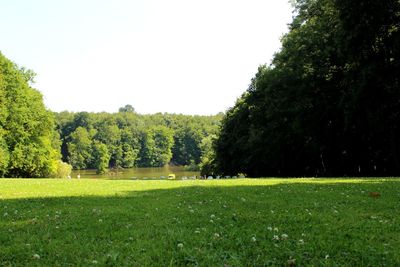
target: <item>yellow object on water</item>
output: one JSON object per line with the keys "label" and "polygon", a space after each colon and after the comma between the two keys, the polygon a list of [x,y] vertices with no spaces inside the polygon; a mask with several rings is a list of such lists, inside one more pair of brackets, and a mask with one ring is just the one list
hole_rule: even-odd
{"label": "yellow object on water", "polygon": [[169,174],[168,177],[168,179],[175,179],[176,178],[175,174]]}

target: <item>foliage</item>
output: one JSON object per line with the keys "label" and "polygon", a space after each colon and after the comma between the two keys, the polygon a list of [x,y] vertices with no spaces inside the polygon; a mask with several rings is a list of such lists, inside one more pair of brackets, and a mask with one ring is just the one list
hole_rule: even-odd
{"label": "foliage", "polygon": [[[189,266],[287,266],[289,260],[294,260],[297,266],[400,266],[399,212],[395,212],[399,204],[399,179],[332,179],[252,179],[177,181],[139,181],[76,179],[69,180],[53,179],[0,179],[1,211],[0,238],[0,262],[6,266],[55,266],[59,265],[78,266]],[[369,196],[369,192],[379,192],[382,197],[374,199]]]}
{"label": "foliage", "polygon": [[56,138],[54,138],[54,119],[53,114],[46,109],[43,103],[42,96],[38,91],[30,87],[28,83],[32,83],[35,74],[31,71],[19,67],[10,61],[0,53],[0,176],[13,177],[49,177],[56,171],[59,154]]}
{"label": "foliage", "polygon": [[[117,113],[91,113],[83,112],[73,113],[67,112],[55,113],[58,133],[62,141],[61,150],[63,159],[71,164],[74,169],[82,169],[91,168],[103,172],[108,168],[130,168],[135,166],[148,167],[162,166],[171,162],[174,165],[198,165],[204,152],[201,146],[201,141],[209,136],[217,134],[222,114],[214,116],[195,116],[168,114],[143,115],[135,113],[133,107],[126,105]],[[96,159],[95,147],[99,148],[100,143],[106,145],[107,156],[103,155],[101,161],[98,155]],[[101,162],[101,170],[99,170],[99,162]]]}
{"label": "foliage", "polygon": [[93,153],[94,161],[93,163],[96,168],[98,174],[102,174],[105,173],[108,167],[110,158],[110,153],[109,155],[108,149],[106,145],[96,140],[96,141],[93,142]]}
{"label": "foliage", "polygon": [[201,157],[201,161],[199,165],[199,168],[201,172],[200,174],[203,176],[214,176],[217,172],[217,168],[214,150],[213,145],[217,137],[216,135],[210,135],[202,140],[200,146],[203,153]]}
{"label": "foliage", "polygon": [[172,156],[171,149],[173,145],[173,131],[164,126],[154,126],[146,131],[143,136],[142,140],[141,161],[140,166],[160,167],[166,165],[170,160]]}
{"label": "foliage", "polygon": [[120,108],[119,111],[120,112],[133,112],[131,113],[135,112],[135,110],[133,106],[128,104],[129,105],[125,105],[125,106]]}
{"label": "foliage", "polygon": [[67,178],[71,175],[72,167],[71,165],[60,160],[58,160],[57,163],[57,167],[56,171],[52,176],[55,178]]}
{"label": "foliage", "polygon": [[302,0],[295,2],[296,15],[290,26],[290,31],[282,38],[282,50],[275,55],[271,66],[261,66],[248,89],[223,119],[220,137],[215,143],[216,151],[216,161],[220,173],[233,174],[244,172],[251,176],[280,176],[395,175],[400,172],[400,104],[399,78],[400,66],[399,50],[400,40],[400,1],[394,0],[353,2],[328,0]]}
{"label": "foliage", "polygon": [[92,153],[91,152],[91,145],[92,143],[91,138],[87,130],[83,127],[79,126],[75,131],[71,133],[70,137],[70,141],[68,144],[68,151],[70,151],[70,156],[69,161],[71,165],[78,169],[85,169],[89,165],[91,158]]}

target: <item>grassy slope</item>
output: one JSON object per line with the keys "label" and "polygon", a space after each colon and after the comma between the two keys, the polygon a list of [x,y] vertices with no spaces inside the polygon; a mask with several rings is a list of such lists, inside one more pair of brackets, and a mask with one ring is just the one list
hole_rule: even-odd
{"label": "grassy slope", "polygon": [[[290,259],[295,259],[297,265],[353,265],[388,266],[400,265],[400,180],[392,179],[256,179],[197,181],[130,181],[90,180],[0,179],[0,265],[91,265],[164,266],[189,265],[212,266],[286,265]],[[380,191],[381,197],[375,200],[367,194],[371,191]]]}

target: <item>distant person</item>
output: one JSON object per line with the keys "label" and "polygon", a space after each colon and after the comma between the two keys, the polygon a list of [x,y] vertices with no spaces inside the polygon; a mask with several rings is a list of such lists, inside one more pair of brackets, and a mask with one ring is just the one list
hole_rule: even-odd
{"label": "distant person", "polygon": [[69,175],[68,174],[67,179],[71,179],[71,176]]}
{"label": "distant person", "polygon": [[78,179],[80,179],[81,175],[80,177],[80,173],[78,173],[77,178]]}

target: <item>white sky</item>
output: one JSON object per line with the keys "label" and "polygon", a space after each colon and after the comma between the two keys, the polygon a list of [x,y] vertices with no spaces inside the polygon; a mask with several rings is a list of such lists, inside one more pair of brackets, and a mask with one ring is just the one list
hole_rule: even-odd
{"label": "white sky", "polygon": [[287,0],[98,0],[10,0],[0,2],[0,51],[7,57],[18,64],[34,70],[37,74],[35,87],[43,93],[46,106],[54,111],[98,111],[116,112],[119,107],[130,104],[140,113],[164,112],[190,114],[215,114],[225,110],[234,104],[236,99],[244,92],[260,64],[270,63],[272,55],[280,49],[280,38],[287,30],[287,24],[291,21],[292,9]]}

